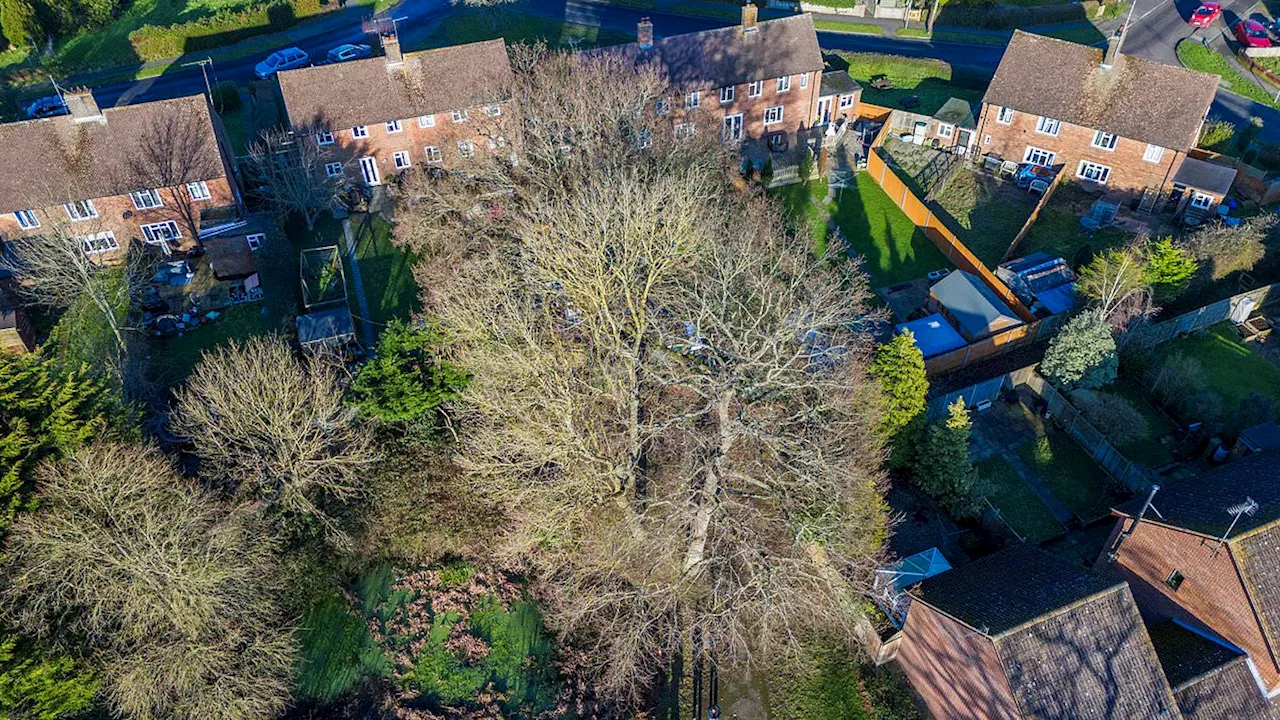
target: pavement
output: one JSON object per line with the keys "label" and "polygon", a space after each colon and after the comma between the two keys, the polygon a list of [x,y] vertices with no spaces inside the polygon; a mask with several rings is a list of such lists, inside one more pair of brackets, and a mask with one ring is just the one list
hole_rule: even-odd
{"label": "pavement", "polygon": [[[588,0],[520,0],[509,8],[542,18],[566,21],[598,28],[631,32],[640,18],[649,16],[659,37],[731,25],[731,20],[684,15],[690,5],[723,8],[723,4],[701,0],[655,0],[652,9],[639,9]],[[351,8],[328,17],[302,24],[277,35],[254,38],[244,46],[257,48],[257,52],[214,63],[215,79],[247,82],[253,79],[253,66],[267,53],[261,49],[273,40],[280,41],[271,47],[298,46],[319,58],[332,47],[347,42],[368,42],[359,22],[368,9]],[[822,31],[818,33],[820,45],[826,49],[896,54],[910,57],[937,58],[955,66],[989,73],[994,71],[1004,50],[999,46]],[[1194,31],[1184,20],[1197,0],[1136,0],[1123,51],[1176,65],[1175,43]],[[199,69],[175,64],[157,77],[144,80],[92,84],[99,101],[105,106],[173,97],[198,91],[203,85]],[[390,13],[401,20],[402,45],[410,49],[422,47],[444,19],[459,11],[459,6],[447,0],[402,0]],[[1263,120],[1262,136],[1280,141],[1280,111],[1226,91],[1220,91],[1210,113],[1242,125],[1255,116]],[[1225,17],[1232,18],[1249,9],[1255,0],[1230,0]],[[1209,31],[1221,33],[1221,26]]]}

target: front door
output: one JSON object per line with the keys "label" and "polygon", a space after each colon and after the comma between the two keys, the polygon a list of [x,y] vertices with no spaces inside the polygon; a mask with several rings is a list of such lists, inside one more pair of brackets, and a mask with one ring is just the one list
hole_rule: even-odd
{"label": "front door", "polygon": [[375,186],[380,184],[380,176],[376,158],[372,157],[363,157],[359,162],[364,182],[368,186]]}
{"label": "front door", "polygon": [[973,133],[965,129],[958,129],[957,134],[957,154],[965,155],[972,145],[973,139]]}
{"label": "front door", "polygon": [[736,143],[742,141],[743,131],[743,117],[740,113],[724,117],[723,125],[723,139],[725,142]]}
{"label": "front door", "polygon": [[817,124],[822,125],[828,124],[831,119],[831,108],[833,98],[828,97],[824,98],[820,98],[818,103],[817,120]]}

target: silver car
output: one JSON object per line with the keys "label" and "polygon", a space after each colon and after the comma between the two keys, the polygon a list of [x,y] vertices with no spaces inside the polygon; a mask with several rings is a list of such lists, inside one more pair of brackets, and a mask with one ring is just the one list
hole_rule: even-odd
{"label": "silver car", "polygon": [[344,44],[331,49],[327,54],[327,60],[331,63],[339,63],[357,59],[367,58],[372,56],[372,50],[370,46],[365,44]]}
{"label": "silver car", "polygon": [[303,67],[309,62],[309,55],[298,47],[291,47],[273,53],[255,66],[255,75],[260,79],[268,79],[280,71]]}

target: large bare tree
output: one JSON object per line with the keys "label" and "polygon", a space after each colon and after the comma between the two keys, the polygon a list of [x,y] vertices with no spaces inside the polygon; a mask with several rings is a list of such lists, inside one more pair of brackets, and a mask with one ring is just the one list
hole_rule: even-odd
{"label": "large bare tree", "polygon": [[310,231],[321,214],[331,208],[343,187],[344,179],[342,175],[331,177],[326,171],[326,164],[339,159],[324,155],[315,141],[316,133],[301,134],[279,129],[263,131],[249,150],[250,161],[262,181],[266,197],[281,215],[296,213],[302,217]]}
{"label": "large bare tree", "polygon": [[21,516],[10,531],[4,598],[9,619],[36,637],[87,644],[102,672],[106,697],[119,715],[148,720],[165,718],[245,720],[274,717],[288,704],[293,652],[292,631],[278,612],[279,572],[275,560],[276,545],[256,512],[227,508],[183,478],[162,454],[149,447],[98,443],[39,469],[39,509]]}
{"label": "large bare tree", "polygon": [[397,235],[421,253],[426,305],[446,327],[452,359],[473,373],[473,382],[453,409],[459,429],[458,463],[478,488],[505,509],[512,524],[503,550],[534,564],[555,626],[596,641],[605,684],[616,692],[636,692],[679,651],[712,649],[720,663],[795,647],[805,629],[851,632],[859,618],[856,597],[884,536],[885,520],[879,489],[878,390],[865,376],[870,340],[853,329],[869,316],[867,283],[853,265],[833,266],[809,255],[810,240],[791,236],[771,201],[734,186],[735,153],[719,145],[718,128],[697,115],[680,119],[694,127],[677,135],[655,109],[668,91],[660,72],[614,55],[575,57],[516,53],[516,88],[524,120],[520,165],[475,165],[467,173],[410,187]]}
{"label": "large bare tree", "polygon": [[168,112],[154,114],[147,120],[135,146],[128,156],[128,170],[135,187],[155,189],[163,194],[166,206],[178,214],[191,238],[199,243],[201,200],[193,195],[189,184],[205,181],[223,175],[222,160],[218,152],[214,128],[202,106],[189,103],[176,106]]}
{"label": "large bare tree", "polygon": [[288,343],[275,336],[225,345],[205,354],[179,393],[170,424],[175,433],[191,438],[205,478],[218,482],[234,497],[263,504],[279,514],[291,530],[305,532],[314,524],[323,536],[343,547],[348,542],[337,516],[344,512],[344,505],[364,496],[367,476],[378,457],[370,429],[344,404],[340,365],[325,358],[297,359]]}

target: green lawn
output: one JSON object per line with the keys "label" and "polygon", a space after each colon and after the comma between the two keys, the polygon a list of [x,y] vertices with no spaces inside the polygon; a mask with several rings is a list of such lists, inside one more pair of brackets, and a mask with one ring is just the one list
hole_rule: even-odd
{"label": "green lawn", "polygon": [[1147,421],[1150,431],[1148,438],[1117,448],[1127,459],[1155,468],[1170,462],[1173,458],[1168,449],[1159,442],[1160,438],[1170,435],[1176,428],[1172,421],[1152,404],[1145,393],[1136,384],[1121,380],[1106,389],[1108,391],[1123,397],[1131,402]]}
{"label": "green lawn", "polygon": [[428,47],[442,47],[492,39],[500,37],[511,43],[544,41],[554,47],[568,46],[572,41],[582,47],[605,46],[635,41],[635,35],[527,15],[515,11],[474,9],[455,13],[444,19],[428,40]]}
{"label": "green lawn", "polygon": [[1233,67],[1225,58],[1215,51],[1202,45],[1194,39],[1187,39],[1178,43],[1176,50],[1179,60],[1188,68],[1217,75],[1223,80],[1223,86],[1233,92],[1265,105],[1277,107],[1273,97],[1254,82],[1251,78],[1244,75]]}
{"label": "green lawn", "polygon": [[1007,44],[1010,39],[1010,35],[993,35],[981,33],[974,33],[956,29],[939,30],[935,29],[931,39],[937,42],[948,42],[1002,46]]}
{"label": "green lawn", "polygon": [[828,218],[833,218],[854,250],[865,257],[865,267],[875,287],[891,285],[923,277],[932,270],[948,267],[948,263],[931,242],[869,177],[860,173],[855,180],[855,185],[842,191],[834,205],[825,202],[827,185],[819,180],[806,186],[798,184],[777,188],[771,192],[781,198],[790,215],[799,226],[808,228],[815,239],[815,254],[825,253]]}
{"label": "green lawn", "polygon": [[1087,213],[1098,196],[1084,191],[1073,183],[1066,183],[1058,186],[1026,236],[1015,251],[1014,256],[1022,258],[1039,250],[1062,258],[1075,267],[1085,264],[1099,251],[1119,244],[1128,238],[1130,234],[1117,229],[1105,229],[1095,232],[1092,237],[1086,235],[1079,223],[1080,218]]}
{"label": "green lawn", "polygon": [[[379,330],[392,318],[408,319],[420,309],[417,286],[413,276],[413,258],[391,242],[391,226],[380,217],[374,219],[371,232],[356,232],[356,250],[372,321]],[[361,227],[353,216],[353,232]]]}
{"label": "green lawn", "polygon": [[988,267],[993,268],[998,264],[1014,238],[1024,225],[1033,208],[1034,198],[1027,193],[1001,185],[987,176],[962,168],[955,172],[945,186],[935,197],[936,202],[955,221],[948,224],[964,244]]}
{"label": "green lawn", "polygon": [[[921,104],[912,111],[923,114],[933,114],[952,96],[979,103],[983,94],[981,90],[960,86],[955,83],[951,66],[940,60],[907,57],[874,53],[839,53],[840,62],[832,66],[847,64],[847,72],[864,87],[862,98],[865,102],[891,107],[898,107],[901,100],[909,96],[916,96]],[[871,77],[884,74],[893,82],[893,89],[880,90],[870,87]]]}
{"label": "green lawn", "polygon": [[1161,355],[1179,352],[1199,360],[1205,369],[1210,388],[1223,398],[1223,414],[1229,416],[1239,404],[1240,400],[1251,392],[1267,395],[1280,403],[1280,371],[1268,360],[1255,353],[1246,345],[1240,342],[1230,323],[1221,323],[1206,330],[1159,346]]}
{"label": "green lawn", "polygon": [[1019,455],[1040,477],[1062,503],[1086,524],[1107,515],[1115,499],[1112,495],[1112,482],[1103,470],[1065,433],[1055,428],[1049,427],[1047,435],[1019,448]]}
{"label": "green lawn", "polygon": [[814,24],[817,30],[822,31],[830,31],[877,35],[883,35],[883,29],[878,25],[868,23],[846,22],[835,20],[829,20],[815,19]]}
{"label": "green lawn", "polygon": [[1009,464],[1002,458],[995,456],[976,464],[978,475],[984,482],[984,491],[989,502],[999,509],[1004,520],[1029,542],[1037,543],[1062,533],[1064,529],[1048,509]]}

